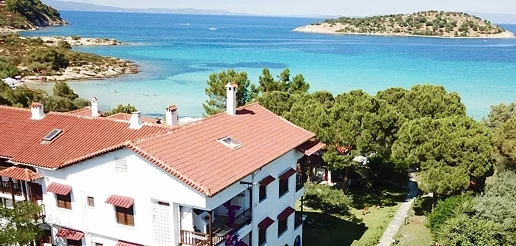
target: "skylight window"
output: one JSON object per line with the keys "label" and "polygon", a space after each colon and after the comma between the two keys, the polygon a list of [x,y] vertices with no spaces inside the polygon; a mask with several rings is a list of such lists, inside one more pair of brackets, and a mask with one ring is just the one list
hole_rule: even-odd
{"label": "skylight window", "polygon": [[220,139],[218,141],[229,147],[233,149],[237,149],[243,146],[242,145],[242,144],[236,140],[228,136]]}
{"label": "skylight window", "polygon": [[53,130],[47,135],[43,138],[43,141],[51,141],[57,137],[57,136],[63,132],[61,129],[55,129]]}

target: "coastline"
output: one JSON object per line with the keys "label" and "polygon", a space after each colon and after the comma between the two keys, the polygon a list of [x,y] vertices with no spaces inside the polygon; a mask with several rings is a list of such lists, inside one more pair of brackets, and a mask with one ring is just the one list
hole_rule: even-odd
{"label": "coastline", "polygon": [[360,33],[342,32],[338,32],[338,30],[342,30],[345,26],[339,23],[331,25],[328,23],[322,23],[318,24],[312,24],[299,27],[293,29],[294,32],[298,32],[319,34],[342,35],[372,36],[398,37],[410,37],[433,38],[458,39],[508,39],[515,38],[514,32],[506,31],[499,34],[494,34],[471,37],[440,36],[426,35],[415,35],[407,33],[395,33],[391,32],[387,33]]}
{"label": "coastline", "polygon": [[112,46],[127,45],[127,44],[115,39],[101,38],[86,38],[78,36],[33,36],[29,37],[20,37],[23,39],[35,39],[39,38],[42,39],[44,44],[48,46],[57,46],[59,41],[64,41],[68,42],[72,46]]}
{"label": "coastline", "polygon": [[[43,75],[39,74],[22,76],[20,84],[34,82],[76,81],[99,80],[119,77],[128,74],[135,74],[139,73],[139,66],[133,62],[115,57],[102,56],[92,53],[87,53],[76,51],[72,51],[99,57],[95,62],[84,60],[82,65],[69,66],[59,71],[55,71],[49,75]],[[76,46],[118,46],[127,44],[115,39],[99,38],[85,38],[78,36],[20,36],[19,40],[26,40],[41,39],[44,46],[53,47],[58,47],[60,41],[66,41],[71,47]],[[33,31],[31,30],[21,30],[4,27],[0,29],[0,35],[7,35],[16,33],[22,31]],[[22,71],[29,69],[25,66],[17,66]],[[56,27],[62,25],[52,25],[48,27]],[[1,51],[1,42],[0,49]]]}

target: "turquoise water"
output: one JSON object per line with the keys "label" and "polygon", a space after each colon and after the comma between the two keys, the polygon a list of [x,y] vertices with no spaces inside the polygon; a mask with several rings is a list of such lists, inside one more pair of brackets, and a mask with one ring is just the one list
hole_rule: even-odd
{"label": "turquoise water", "polygon": [[[516,101],[516,39],[505,40],[461,39],[319,35],[291,32],[293,28],[315,22],[321,19],[300,18],[219,16],[79,12],[62,11],[63,17],[74,25],[44,29],[34,32],[27,32],[23,35],[79,35],[85,37],[98,37],[115,38],[132,44],[128,46],[110,47],[82,47],[77,50],[118,57],[134,61],[141,65],[141,73],[108,80],[73,82],[69,84],[83,97],[98,96],[100,105],[105,108],[130,103],[147,115],[162,115],[167,105],[178,104],[180,116],[201,116],[203,112],[202,104],[206,99],[204,91],[208,74],[230,68],[248,72],[252,82],[256,82],[262,67],[270,67],[275,74],[288,67],[293,74],[302,73],[311,86],[311,90],[327,90],[336,94],[355,89],[362,89],[372,94],[387,88],[397,86],[408,88],[415,84],[426,83],[444,85],[447,90],[458,92],[467,106],[468,114],[478,119],[487,113],[490,105],[506,102]],[[507,29],[516,32],[516,25],[504,25]],[[51,85],[38,85],[47,89]]]}

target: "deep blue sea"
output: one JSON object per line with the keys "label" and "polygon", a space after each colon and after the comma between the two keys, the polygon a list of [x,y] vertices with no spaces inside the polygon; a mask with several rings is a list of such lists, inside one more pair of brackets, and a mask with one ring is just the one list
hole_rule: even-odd
{"label": "deep blue sea", "polygon": [[[203,113],[202,103],[207,99],[204,91],[209,74],[230,68],[248,72],[250,80],[256,83],[262,67],[270,67],[275,74],[288,67],[292,74],[302,73],[310,84],[312,91],[327,90],[337,94],[355,89],[362,89],[371,94],[387,88],[396,86],[408,88],[416,84],[425,83],[443,85],[447,90],[459,93],[467,107],[468,114],[479,119],[489,111],[489,106],[497,103],[516,101],[516,39],[458,39],[327,35],[298,33],[291,31],[296,27],[312,23],[322,19],[301,18],[184,15],[124,13],[77,12],[62,11],[62,16],[73,25],[68,26],[48,28],[33,32],[26,32],[22,35],[79,35],[85,37],[115,38],[132,45],[113,47],[81,47],[76,50],[129,59],[141,65],[141,73],[108,80],[71,82],[72,88],[83,97],[98,96],[100,105],[106,108],[129,103],[135,106],[146,115],[163,114],[165,107],[171,104],[178,104],[180,116],[200,117]],[[516,32],[516,25],[501,25],[507,29]],[[47,89],[52,85],[36,85]]]}

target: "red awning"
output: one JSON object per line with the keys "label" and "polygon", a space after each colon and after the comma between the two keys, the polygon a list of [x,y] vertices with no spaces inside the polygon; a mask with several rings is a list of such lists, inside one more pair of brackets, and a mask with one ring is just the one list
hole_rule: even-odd
{"label": "red awning", "polygon": [[327,145],[316,140],[309,140],[296,148],[298,151],[303,152],[306,156],[310,156],[320,150],[326,146]]}
{"label": "red awning", "polygon": [[49,192],[60,195],[67,195],[71,192],[72,188],[71,186],[57,183],[52,183],[48,186],[47,187],[47,192]]}
{"label": "red awning", "polygon": [[265,219],[261,221],[258,225],[258,228],[261,229],[265,230],[274,223],[274,219],[273,221],[270,217],[266,217]]}
{"label": "red awning", "polygon": [[286,171],[279,176],[281,180],[282,179],[287,179],[291,176],[297,172],[297,171],[291,168],[290,169]]}
{"label": "red awning", "polygon": [[288,207],[279,214],[277,218],[280,220],[286,220],[289,216],[295,212],[295,208],[294,210],[293,208],[289,206],[290,207]]}
{"label": "red awning", "polygon": [[119,207],[128,208],[132,206],[134,202],[134,200],[133,198],[115,195],[111,195],[105,202],[112,205]]}
{"label": "red awning", "polygon": [[0,176],[25,181],[33,181],[42,178],[39,174],[27,168],[24,168],[16,166],[11,166],[13,167],[10,167],[0,171]]}
{"label": "red awning", "polygon": [[78,241],[82,239],[84,235],[84,233],[79,231],[74,230],[62,227],[58,230],[58,231],[56,235],[58,237],[64,238],[66,239]]}
{"label": "red awning", "polygon": [[144,245],[132,243],[124,241],[119,240],[116,245],[117,246],[142,246]]}
{"label": "red awning", "polygon": [[259,185],[265,186],[269,185],[271,183],[276,179],[270,175],[266,177],[259,182],[261,184]]}

